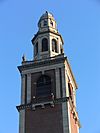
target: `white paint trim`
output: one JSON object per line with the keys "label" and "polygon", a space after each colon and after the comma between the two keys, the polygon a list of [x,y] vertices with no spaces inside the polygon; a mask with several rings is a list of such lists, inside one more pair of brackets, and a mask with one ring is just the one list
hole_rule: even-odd
{"label": "white paint trim", "polygon": [[19,114],[19,133],[25,133],[25,110],[21,110]]}
{"label": "white paint trim", "polygon": [[31,101],[31,74],[29,74],[31,73],[27,74],[27,103],[30,103]]}

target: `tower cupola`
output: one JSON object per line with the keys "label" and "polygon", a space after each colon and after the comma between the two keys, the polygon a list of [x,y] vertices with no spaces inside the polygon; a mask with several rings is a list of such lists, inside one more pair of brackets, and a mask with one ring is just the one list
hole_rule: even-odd
{"label": "tower cupola", "polygon": [[57,29],[57,25],[55,20],[52,14],[46,11],[40,18],[38,24],[38,31],[33,38],[32,40],[34,55],[33,53],[34,60],[37,60],[49,58],[62,54],[63,54],[63,41],[62,37],[59,33]]}
{"label": "tower cupola", "polygon": [[38,23],[39,30],[40,32],[50,30],[56,32],[57,32],[57,25],[55,20],[52,14],[46,11],[40,18],[39,22]]}

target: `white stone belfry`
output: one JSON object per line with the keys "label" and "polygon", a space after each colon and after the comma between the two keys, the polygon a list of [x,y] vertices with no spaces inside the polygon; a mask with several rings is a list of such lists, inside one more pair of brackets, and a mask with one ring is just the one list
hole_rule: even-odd
{"label": "white stone belfry", "polygon": [[32,40],[32,42],[34,49],[34,60],[38,60],[52,57],[62,54],[63,54],[63,41],[62,36],[58,33],[57,26],[56,22],[52,14],[47,12],[47,10],[40,18],[38,24],[38,31],[35,35]]}

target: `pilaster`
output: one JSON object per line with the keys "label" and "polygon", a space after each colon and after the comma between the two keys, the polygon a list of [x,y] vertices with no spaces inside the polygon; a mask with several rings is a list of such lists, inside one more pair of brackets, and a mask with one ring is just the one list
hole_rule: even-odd
{"label": "pilaster", "polygon": [[65,75],[65,67],[62,67],[61,69],[62,81],[62,87],[63,97],[66,97],[66,88]]}
{"label": "pilaster", "polygon": [[57,68],[55,69],[56,79],[56,98],[60,98],[61,97],[60,90],[60,79],[59,68]]}
{"label": "pilaster", "polygon": [[67,104],[68,103],[64,102],[62,104],[62,110],[63,124],[63,133],[72,133],[69,131],[69,127],[68,114],[68,109]]}
{"label": "pilaster", "polygon": [[25,133],[25,110],[21,110],[19,114],[19,133]]}
{"label": "pilaster", "polygon": [[25,74],[21,74],[21,104],[25,104]]}
{"label": "pilaster", "polygon": [[27,103],[30,103],[31,101],[31,73],[28,73],[27,76]]}

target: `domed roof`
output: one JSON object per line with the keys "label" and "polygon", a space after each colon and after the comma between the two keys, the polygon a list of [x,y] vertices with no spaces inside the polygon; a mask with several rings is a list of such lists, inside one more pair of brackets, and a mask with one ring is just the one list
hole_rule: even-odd
{"label": "domed roof", "polygon": [[55,21],[53,14],[52,14],[47,11],[40,17],[38,24],[39,24],[41,20],[46,19],[51,19]]}
{"label": "domed roof", "polygon": [[54,18],[53,15],[54,14],[52,14],[47,11],[39,18],[41,19],[48,18],[49,17]]}

